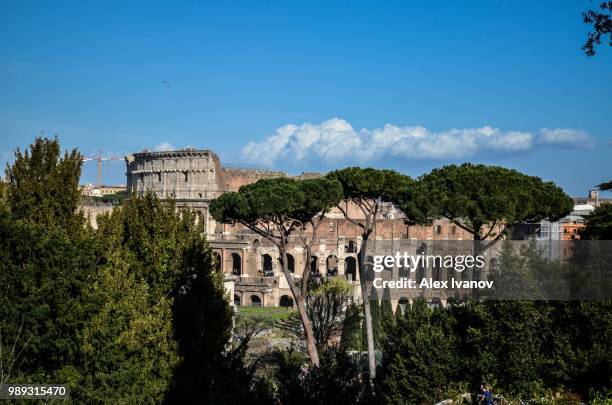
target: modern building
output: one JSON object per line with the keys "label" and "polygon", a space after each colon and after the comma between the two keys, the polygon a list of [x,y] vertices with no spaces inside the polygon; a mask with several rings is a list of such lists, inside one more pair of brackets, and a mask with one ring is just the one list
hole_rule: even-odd
{"label": "modern building", "polygon": [[82,195],[86,196],[90,196],[97,197],[120,193],[126,190],[126,186],[122,184],[120,185],[101,185],[99,186],[91,184],[87,184],[81,187],[81,191]]}
{"label": "modern building", "polygon": [[555,222],[552,222],[544,220],[536,223],[522,224],[514,228],[513,239],[524,239],[547,240],[579,240],[581,231],[585,226],[584,221],[598,205],[609,203],[609,199],[599,199],[595,191],[597,190],[591,190],[588,198],[574,198],[575,204],[571,213]]}

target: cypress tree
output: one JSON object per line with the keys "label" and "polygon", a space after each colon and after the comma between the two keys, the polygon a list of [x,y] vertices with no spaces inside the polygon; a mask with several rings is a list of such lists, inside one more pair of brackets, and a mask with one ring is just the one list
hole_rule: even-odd
{"label": "cypress tree", "polygon": [[391,295],[390,290],[388,287],[383,290],[381,305],[381,327],[383,331],[382,333],[384,334],[384,330],[392,326],[395,318],[393,312],[391,301]]}
{"label": "cypress tree", "polygon": [[91,233],[85,231],[83,215],[77,211],[80,194],[78,187],[82,159],[76,150],[60,156],[59,140],[37,138],[27,151],[16,150],[14,163],[6,169],[7,182],[3,187],[3,201],[0,205],[0,321],[3,364],[9,359],[10,348],[14,348],[20,359],[10,356],[12,364],[11,379],[15,382],[71,381],[79,364],[79,334],[87,320],[89,307],[82,297],[95,271],[96,257]]}
{"label": "cypress tree", "polygon": [[383,347],[383,365],[380,375],[379,395],[384,403],[396,404],[415,403],[430,403],[445,399],[448,388],[453,376],[453,364],[455,360],[455,347],[450,328],[446,324],[446,319],[440,316],[440,310],[432,311],[423,300],[417,300],[411,307],[407,307],[403,316],[390,329],[390,338],[385,339],[385,343]]}
{"label": "cypress tree", "polygon": [[[383,337],[382,332],[382,320],[381,307],[376,288],[372,288],[370,295],[370,308],[372,319],[372,325],[374,337],[375,346],[378,350],[380,347],[380,341]],[[362,322],[362,335],[363,342],[366,342],[367,334],[365,322]]]}
{"label": "cypress tree", "polygon": [[14,217],[38,224],[46,228],[57,227],[67,230],[71,236],[80,234],[85,223],[85,218],[78,208],[81,196],[79,182],[83,160],[81,154],[74,148],[69,154],[66,150],[62,156],[58,139],[36,138],[27,151],[15,150],[15,162],[6,168],[6,201]]}
{"label": "cypress tree", "polygon": [[362,321],[360,307],[353,303],[351,303],[346,310],[343,326],[340,345],[341,350],[345,351],[354,350],[361,350],[360,344],[361,334],[360,326]]}

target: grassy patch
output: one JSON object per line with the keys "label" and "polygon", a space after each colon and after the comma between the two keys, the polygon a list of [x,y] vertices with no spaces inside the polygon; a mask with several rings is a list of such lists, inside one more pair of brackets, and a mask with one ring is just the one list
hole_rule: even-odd
{"label": "grassy patch", "polygon": [[239,306],[238,309],[238,313],[243,316],[249,317],[250,316],[259,316],[267,318],[273,321],[283,320],[288,318],[296,311],[290,308],[276,307],[263,307],[243,306]]}

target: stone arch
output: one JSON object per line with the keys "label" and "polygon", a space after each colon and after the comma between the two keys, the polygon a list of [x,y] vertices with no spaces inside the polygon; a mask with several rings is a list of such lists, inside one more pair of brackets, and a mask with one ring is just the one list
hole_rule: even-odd
{"label": "stone arch", "polygon": [[213,252],[213,263],[212,265],[214,270],[221,271],[222,269],[222,261],[220,253],[216,252]]}
{"label": "stone arch", "polygon": [[269,277],[274,275],[274,271],[272,257],[268,254],[263,254],[262,257],[262,266],[263,274],[265,277]]}
{"label": "stone arch", "polygon": [[411,271],[409,266],[410,265],[406,266],[403,265],[399,267],[399,271],[398,271],[400,279],[401,278],[410,278],[411,276]]}
{"label": "stone arch", "polygon": [[400,297],[402,298],[399,298],[397,308],[396,310],[399,309],[403,312],[401,313],[405,313],[407,308],[409,304],[409,302],[408,298],[404,297]]}
{"label": "stone arch", "polygon": [[345,258],[345,276],[346,274],[348,280],[352,281],[356,281],[357,279],[357,261],[354,257],[350,256],[349,256]]}
{"label": "stone arch", "polygon": [[436,263],[435,262],[432,271],[432,277],[433,281],[441,281],[442,279],[442,267],[440,266]]}
{"label": "stone arch", "polygon": [[233,253],[231,254],[232,262],[232,275],[239,276],[243,275],[242,274],[242,260],[241,256],[237,253]]}
{"label": "stone arch", "polygon": [[334,276],[338,274],[338,260],[337,256],[333,255],[329,255],[326,260],[326,266],[327,276]]}
{"label": "stone arch", "polygon": [[233,301],[235,306],[240,306],[241,304],[241,296],[238,294],[234,294]]}
{"label": "stone arch", "polygon": [[454,260],[453,262],[453,266],[451,270],[453,274],[453,277],[458,281],[466,280],[466,272],[465,270],[461,271],[459,271],[456,269],[456,265]]}
{"label": "stone arch", "polygon": [[319,275],[318,261],[318,257],[314,255],[310,257],[310,270],[312,275]]}
{"label": "stone arch", "polygon": [[441,306],[441,302],[440,298],[436,297],[433,297],[428,303],[428,307],[431,309],[435,309],[440,307]]}
{"label": "stone arch", "polygon": [[294,304],[293,299],[288,295],[283,295],[280,297],[279,304],[280,307],[293,308]]}
{"label": "stone arch", "polygon": [[295,271],[295,260],[294,256],[288,253],[287,254],[287,266],[288,270],[290,273],[294,273]]}
{"label": "stone arch", "polygon": [[260,246],[260,242],[259,239],[255,239],[253,242],[253,247],[254,251],[257,251],[258,250]]}
{"label": "stone arch", "polygon": [[251,306],[260,307],[262,306],[262,302],[261,298],[257,295],[252,295],[251,294],[250,299]]}
{"label": "stone arch", "polygon": [[[419,283],[425,278],[426,278],[426,267],[424,263],[427,261],[423,260],[421,260],[418,267],[416,270],[416,282]],[[419,255],[427,255],[427,246],[425,243],[421,243],[418,248],[416,253]]]}
{"label": "stone arch", "polygon": [[416,281],[417,283],[421,283],[422,280],[426,278],[426,270],[424,266],[423,265],[419,265],[416,272]]}

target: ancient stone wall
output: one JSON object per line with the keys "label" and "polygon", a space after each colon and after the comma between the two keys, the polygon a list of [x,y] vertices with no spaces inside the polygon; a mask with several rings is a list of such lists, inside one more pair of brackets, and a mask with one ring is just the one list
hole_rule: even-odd
{"label": "ancient stone wall", "polygon": [[210,200],[220,195],[223,190],[222,186],[222,176],[219,158],[213,152],[206,150],[183,149],[178,151],[158,152],[144,152],[126,156],[127,174],[127,190],[138,195],[142,195],[147,191],[153,191],[159,198],[173,198],[177,200]]}
{"label": "ancient stone wall", "polygon": [[222,182],[221,186],[224,191],[237,191],[241,186],[253,183],[261,179],[283,177],[287,177],[286,173],[278,171],[269,171],[253,169],[244,169],[224,168],[222,171]]}
{"label": "ancient stone wall", "polygon": [[[206,222],[206,231],[218,266],[224,273],[227,281],[233,280],[233,297],[237,305],[277,306],[291,297],[286,279],[280,267],[278,250],[273,244],[240,225],[215,223],[208,213],[208,202],[225,192],[238,190],[242,186],[267,178],[288,177],[303,179],[321,177],[319,173],[304,173],[298,176],[291,176],[283,172],[238,168],[223,168],[216,154],[207,150],[184,149],[179,151],[137,153],[126,157],[128,191],[141,195],[148,190],[155,192],[161,198],[175,198],[177,206],[201,210]],[[356,301],[360,300],[359,273],[357,269],[357,253],[362,243],[361,228],[344,218],[345,211],[355,221],[365,220],[362,210],[354,203],[344,203],[341,209],[335,208],[328,212],[318,231],[317,239],[314,244],[313,260],[307,264],[302,242],[296,237],[291,240],[288,249],[292,263],[292,271],[299,279],[305,269],[322,276],[333,275],[344,277],[351,281]],[[371,240],[393,241],[402,240],[471,240],[471,235],[447,220],[438,220],[429,226],[409,225],[404,221],[404,215],[390,203],[382,204]],[[393,297],[394,305],[401,301],[413,297]],[[445,296],[433,297],[445,300]]]}

